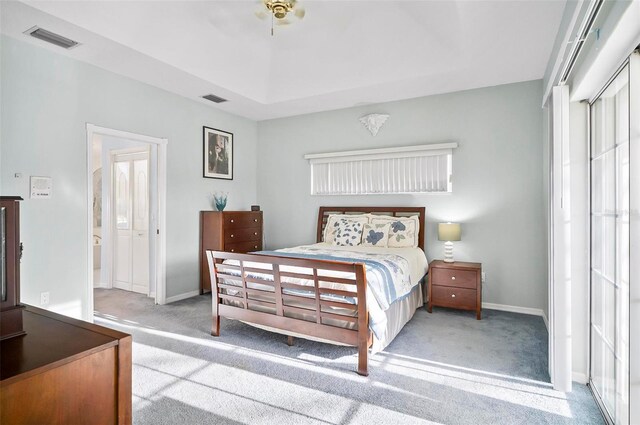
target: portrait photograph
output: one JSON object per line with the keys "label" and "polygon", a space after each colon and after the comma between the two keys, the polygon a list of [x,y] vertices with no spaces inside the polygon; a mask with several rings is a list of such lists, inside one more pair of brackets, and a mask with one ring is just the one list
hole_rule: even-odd
{"label": "portrait photograph", "polygon": [[226,179],[233,180],[233,134],[228,132],[223,131],[207,127],[203,127],[203,143],[204,149],[203,162],[203,177],[208,178]]}

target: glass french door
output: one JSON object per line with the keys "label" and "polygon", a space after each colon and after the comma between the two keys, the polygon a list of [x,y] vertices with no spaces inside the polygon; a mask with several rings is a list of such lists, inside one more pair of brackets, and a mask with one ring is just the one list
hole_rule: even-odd
{"label": "glass french door", "polygon": [[114,198],[113,202],[115,222],[114,269],[113,287],[145,294],[149,293],[149,182],[148,171],[149,155],[147,151],[140,153],[126,153],[113,155],[113,176]]}
{"label": "glass french door", "polygon": [[590,386],[608,421],[614,424],[629,424],[629,347],[630,251],[630,67],[628,62],[590,105],[591,236],[590,339]]}

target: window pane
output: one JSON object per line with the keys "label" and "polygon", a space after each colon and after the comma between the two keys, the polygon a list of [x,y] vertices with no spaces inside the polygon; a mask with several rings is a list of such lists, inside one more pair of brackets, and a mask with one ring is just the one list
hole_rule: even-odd
{"label": "window pane", "polygon": [[129,229],[130,223],[130,210],[129,187],[129,162],[115,162],[115,193],[116,197],[115,201],[116,219],[116,225],[118,229]]}

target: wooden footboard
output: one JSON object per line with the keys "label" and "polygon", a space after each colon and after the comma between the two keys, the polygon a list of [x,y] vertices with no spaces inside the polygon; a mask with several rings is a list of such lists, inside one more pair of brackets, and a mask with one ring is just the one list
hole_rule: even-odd
{"label": "wooden footboard", "polygon": [[[220,316],[274,328],[285,334],[291,333],[318,338],[358,347],[358,374],[368,376],[368,348],[371,342],[371,332],[368,325],[368,311],[366,301],[366,273],[364,264],[345,262],[211,251],[207,251],[212,287],[212,335],[218,336],[220,332]],[[346,277],[334,277],[336,272],[346,273]],[[301,285],[299,279],[304,280],[308,285]],[[291,267],[300,268],[291,271]]]}

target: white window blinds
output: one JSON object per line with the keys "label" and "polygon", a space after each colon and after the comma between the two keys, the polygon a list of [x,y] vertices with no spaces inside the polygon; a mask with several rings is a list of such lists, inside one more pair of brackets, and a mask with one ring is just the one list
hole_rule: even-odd
{"label": "white window blinds", "polygon": [[311,161],[311,195],[338,195],[406,193],[451,192],[452,149],[458,146],[454,143],[440,144],[336,153],[306,155],[305,158]]}

